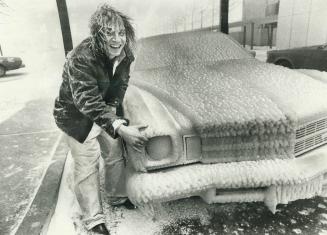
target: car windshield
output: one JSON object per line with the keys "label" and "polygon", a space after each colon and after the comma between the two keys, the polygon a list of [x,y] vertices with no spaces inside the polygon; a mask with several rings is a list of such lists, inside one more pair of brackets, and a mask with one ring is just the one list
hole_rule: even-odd
{"label": "car windshield", "polygon": [[227,60],[252,58],[249,53],[231,38],[220,32],[212,32],[183,32],[175,34],[160,35],[142,39],[139,41],[136,65],[137,70],[156,68],[174,65],[208,63],[217,62]]}

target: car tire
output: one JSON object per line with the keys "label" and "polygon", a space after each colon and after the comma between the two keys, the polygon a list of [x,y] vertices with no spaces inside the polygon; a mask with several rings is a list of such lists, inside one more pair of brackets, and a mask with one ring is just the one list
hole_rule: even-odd
{"label": "car tire", "polygon": [[274,63],[277,65],[278,65],[292,69],[293,69],[293,67],[291,63],[287,60],[279,60]]}
{"label": "car tire", "polygon": [[4,66],[0,65],[0,77],[2,77],[6,74],[6,70]]}

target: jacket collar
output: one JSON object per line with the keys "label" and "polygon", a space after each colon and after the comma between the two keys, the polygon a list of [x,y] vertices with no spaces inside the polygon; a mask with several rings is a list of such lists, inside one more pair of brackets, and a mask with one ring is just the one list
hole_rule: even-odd
{"label": "jacket collar", "polygon": [[120,64],[123,59],[127,56],[125,51],[125,47],[121,52],[120,55],[114,58],[114,61],[116,61],[117,65]]}
{"label": "jacket collar", "polygon": [[126,44],[123,50],[122,50],[120,55],[113,59],[116,61],[117,65],[121,63],[123,59],[124,60],[126,58],[131,62],[135,60],[135,58],[129,47],[127,47]]}
{"label": "jacket collar", "polygon": [[134,55],[133,55],[132,51],[129,47],[125,45],[124,50],[123,50],[125,54],[130,61],[134,61],[135,59]]}

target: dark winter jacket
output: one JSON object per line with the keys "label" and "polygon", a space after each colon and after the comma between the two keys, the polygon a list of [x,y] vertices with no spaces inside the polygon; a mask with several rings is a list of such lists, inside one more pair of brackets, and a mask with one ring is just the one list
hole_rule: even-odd
{"label": "dark winter jacket", "polygon": [[[98,53],[91,45],[91,40],[88,38],[79,44],[73,51],[68,54],[64,67],[62,76],[63,80],[60,89],[59,95],[55,101],[54,115],[57,126],[70,136],[83,143],[87,137],[92,127],[94,122],[98,125],[114,138],[116,138],[112,124],[116,120],[122,118],[122,103],[129,81],[130,66],[134,59],[132,52],[126,45],[122,53],[117,59],[119,64],[113,77],[113,62],[106,56],[102,53]],[[112,106],[117,107],[117,113],[112,112]]]}

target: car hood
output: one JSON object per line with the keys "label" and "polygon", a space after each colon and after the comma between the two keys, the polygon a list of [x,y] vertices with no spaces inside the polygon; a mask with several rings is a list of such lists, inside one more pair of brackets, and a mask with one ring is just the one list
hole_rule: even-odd
{"label": "car hood", "polygon": [[[202,64],[190,64],[135,71],[132,75],[131,82],[145,89],[171,104],[184,113],[194,124],[201,135],[211,135],[226,136],[249,133],[251,127],[253,131],[268,132],[264,125],[273,125],[279,130],[294,129],[296,122],[305,122],[314,116],[327,114],[327,103],[322,101],[327,99],[327,86],[303,74],[281,67],[260,62],[254,59],[244,59]],[[259,123],[257,131],[253,129],[253,125]],[[233,131],[228,133],[228,125]],[[247,124],[249,128],[244,128]]]}
{"label": "car hood", "polygon": [[260,62],[254,59],[242,59],[217,62],[210,62],[199,64],[180,64],[176,66],[168,66],[151,69],[138,70],[132,73],[131,83],[144,93],[141,104],[137,94],[129,95],[136,89],[130,89],[127,93],[126,109],[128,118],[137,123],[150,124],[152,130],[148,137],[164,135],[172,136],[176,146],[180,146],[178,135],[190,134],[200,136],[202,149],[203,162],[222,162],[282,158],[294,158],[295,133],[298,126],[306,121],[327,116],[327,102],[321,102],[327,98],[327,85],[301,73],[281,67]]}

